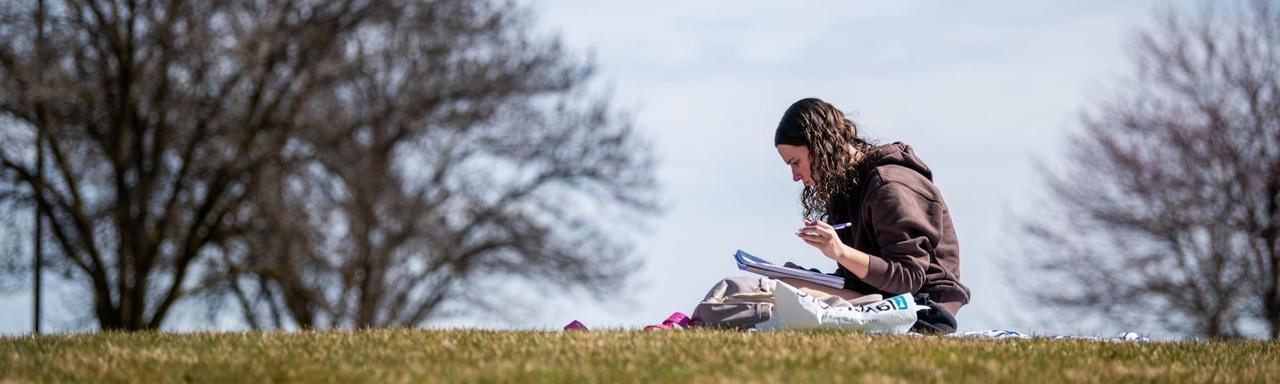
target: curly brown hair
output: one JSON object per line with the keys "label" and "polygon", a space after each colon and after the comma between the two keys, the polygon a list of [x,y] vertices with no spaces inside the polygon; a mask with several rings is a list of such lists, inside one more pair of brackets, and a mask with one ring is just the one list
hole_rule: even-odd
{"label": "curly brown hair", "polygon": [[865,153],[874,147],[871,143],[858,135],[858,126],[836,107],[817,98],[806,98],[793,103],[784,113],[776,131],[774,145],[784,144],[808,147],[810,154],[810,167],[815,186],[805,186],[800,196],[803,216],[808,219],[827,220],[833,197],[852,191],[859,184],[856,160],[861,158],[857,153]]}

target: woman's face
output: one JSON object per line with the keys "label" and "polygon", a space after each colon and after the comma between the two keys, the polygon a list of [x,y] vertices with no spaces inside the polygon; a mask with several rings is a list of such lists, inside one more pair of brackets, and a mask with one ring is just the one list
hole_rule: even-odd
{"label": "woman's face", "polygon": [[805,146],[799,146],[783,144],[776,145],[776,149],[783,160],[790,168],[793,181],[799,181],[810,187],[814,186],[810,164],[809,149]]}

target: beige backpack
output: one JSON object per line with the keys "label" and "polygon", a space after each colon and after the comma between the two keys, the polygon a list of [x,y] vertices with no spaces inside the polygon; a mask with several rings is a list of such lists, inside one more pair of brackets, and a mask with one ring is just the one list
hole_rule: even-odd
{"label": "beige backpack", "polygon": [[[749,329],[760,323],[770,319],[774,304],[774,291],[777,285],[777,280],[764,277],[730,277],[721,280],[713,286],[702,301],[697,305],[692,313],[693,325],[718,328]],[[882,300],[881,295],[870,295],[857,298],[851,301],[833,295],[820,298],[821,301],[832,307],[849,307]]]}

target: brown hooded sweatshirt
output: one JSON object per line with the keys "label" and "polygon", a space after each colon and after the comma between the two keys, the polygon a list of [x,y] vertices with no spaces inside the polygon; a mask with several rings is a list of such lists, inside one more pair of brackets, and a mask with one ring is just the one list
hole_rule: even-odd
{"label": "brown hooded sweatshirt", "polygon": [[828,216],[832,223],[852,222],[850,229],[837,231],[845,244],[871,255],[867,276],[860,279],[841,265],[835,274],[846,278],[846,289],[867,293],[894,295],[905,293],[927,293],[930,300],[953,315],[969,300],[969,289],[960,282],[958,240],[946,205],[939,190],[933,183],[931,170],[915,155],[910,147],[900,142],[873,148],[857,169],[859,185],[834,202]]}

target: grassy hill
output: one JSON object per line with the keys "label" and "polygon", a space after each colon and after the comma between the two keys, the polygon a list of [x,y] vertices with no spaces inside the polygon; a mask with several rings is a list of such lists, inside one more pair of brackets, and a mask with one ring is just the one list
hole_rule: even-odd
{"label": "grassy hill", "polygon": [[659,332],[619,331],[565,332],[451,330],[368,330],[345,332],[271,332],[170,334],[162,333],[59,335],[0,339],[0,382],[261,382],[265,381],[358,382],[516,381],[521,382],[728,382],[735,381],[988,382],[1135,381],[1179,382],[1280,382],[1280,343],[1255,341],[1219,342],[1134,343],[1034,340],[991,341],[940,337],[876,336],[836,331],[786,332],[681,331]]}

